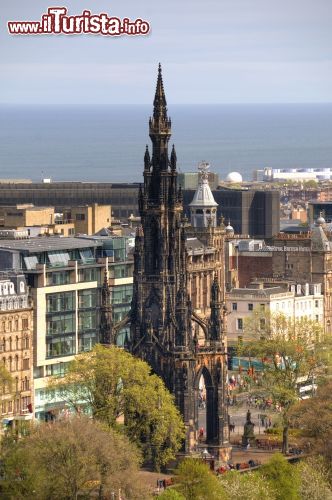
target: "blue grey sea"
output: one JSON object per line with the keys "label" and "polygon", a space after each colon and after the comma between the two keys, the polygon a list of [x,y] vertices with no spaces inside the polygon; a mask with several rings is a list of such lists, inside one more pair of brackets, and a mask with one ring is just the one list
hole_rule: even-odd
{"label": "blue grey sea", "polygon": [[[59,181],[80,181],[132,182],[141,180],[145,145],[150,143],[148,132],[148,119],[153,106],[141,105],[112,105],[101,107],[70,107],[0,106],[0,178],[27,178],[37,181],[47,177]],[[175,143],[180,171],[193,171],[201,160],[211,163],[211,170],[218,172],[222,179],[231,171],[239,171],[247,181],[251,179],[253,170],[269,166],[279,168],[296,167],[332,167],[332,104],[266,104],[256,105],[169,105],[169,114],[172,119],[172,134],[171,143]]]}

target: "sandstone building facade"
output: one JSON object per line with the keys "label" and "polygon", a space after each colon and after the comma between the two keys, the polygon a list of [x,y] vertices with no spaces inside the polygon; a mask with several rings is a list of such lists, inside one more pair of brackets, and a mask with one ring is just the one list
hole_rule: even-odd
{"label": "sandstone building facade", "polygon": [[2,429],[10,427],[19,431],[19,423],[32,419],[33,399],[33,321],[32,308],[28,299],[28,290],[24,274],[10,272],[0,274],[0,352],[1,360],[11,378],[11,383],[4,384],[1,390],[1,407]]}

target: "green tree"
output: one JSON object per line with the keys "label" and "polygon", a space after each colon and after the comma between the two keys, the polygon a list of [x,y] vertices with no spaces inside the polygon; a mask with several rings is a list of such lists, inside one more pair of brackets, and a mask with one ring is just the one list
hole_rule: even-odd
{"label": "green tree", "polygon": [[152,375],[149,365],[121,349],[113,346],[107,348],[97,345],[93,351],[79,355],[70,365],[65,377],[53,379],[50,384],[51,388],[61,392],[62,398],[78,412],[83,405],[91,410],[93,418],[103,422],[111,428],[119,426],[119,421],[123,421],[123,430],[128,437],[141,447],[146,461],[152,461],[156,469],[166,464],[180,448],[185,434],[185,428],[180,414],[174,403],[173,398],[159,377]]}
{"label": "green tree", "polygon": [[42,424],[35,428],[31,434],[6,450],[3,457],[4,461],[5,480],[1,483],[2,490],[1,497],[10,500],[16,500],[34,498],[56,500],[60,498],[64,500],[76,499],[81,495],[90,495],[92,491],[99,491],[100,498],[104,495],[110,495],[112,491],[122,490],[126,498],[139,499],[148,497],[147,491],[140,487],[137,475],[140,461],[139,454],[136,447],[129,442],[127,438],[110,429],[104,430],[101,425],[96,423],[85,417],[81,417],[49,424]]}
{"label": "green tree", "polygon": [[221,483],[225,491],[228,500],[257,500],[258,498],[261,500],[275,500],[275,493],[269,482],[256,471],[255,472],[241,473],[228,473],[220,477]]}
{"label": "green tree", "polygon": [[330,380],[318,386],[317,392],[313,398],[301,401],[296,404],[292,410],[291,415],[292,426],[301,429],[302,435],[310,439],[312,450],[315,454],[322,455],[330,464],[332,461],[332,381]]}
{"label": "green tree", "polygon": [[292,465],[279,453],[275,453],[269,461],[269,462],[262,466],[259,471],[263,478],[268,481],[274,492],[276,500],[299,500],[300,498],[299,492],[300,484],[300,475],[298,470]]}
{"label": "green tree", "polygon": [[262,368],[259,390],[262,396],[272,399],[273,403],[279,407],[283,429],[283,452],[288,453],[288,436],[291,410],[297,403],[299,399],[299,392],[298,387],[299,379],[313,381],[323,369],[324,365],[321,354],[325,351],[318,349],[322,338],[322,329],[320,324],[312,320],[293,321],[281,314],[271,315],[262,311],[255,313],[245,325],[245,331],[248,341],[239,346],[238,352],[261,360]]}
{"label": "green tree", "polygon": [[159,495],[158,496],[158,500],[186,500],[184,496],[172,487],[168,487],[166,490]]}
{"label": "green tree", "polygon": [[0,398],[1,398],[8,392],[12,389],[12,384],[13,380],[10,374],[2,362],[0,365]]}
{"label": "green tree", "polygon": [[186,500],[222,500],[227,498],[221,484],[217,478],[209,469],[207,465],[198,459],[191,459],[187,458],[180,463],[175,473],[175,483],[174,488],[183,495]]}
{"label": "green tree", "polygon": [[332,500],[332,490],[329,484],[329,472],[322,457],[311,457],[310,459],[304,460],[297,466],[300,474],[300,494],[301,500]]}

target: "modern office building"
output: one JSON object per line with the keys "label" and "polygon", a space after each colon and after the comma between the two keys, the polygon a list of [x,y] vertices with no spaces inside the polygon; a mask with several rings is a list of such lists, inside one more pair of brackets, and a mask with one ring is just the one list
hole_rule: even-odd
{"label": "modern office building", "polygon": [[2,181],[0,184],[0,205],[10,205],[31,203],[36,206],[54,206],[57,213],[69,207],[97,204],[102,205],[112,205],[113,216],[125,220],[133,213],[137,216],[138,212],[137,201],[139,185],[134,183],[119,183],[115,184],[111,183],[75,182],[52,182],[48,183],[36,182],[21,182],[13,183]]}
{"label": "modern office building", "polygon": [[[226,224],[230,221],[235,233],[239,235],[249,235],[256,238],[270,238],[279,232],[280,228],[280,194],[278,190],[262,191],[235,189],[219,189],[212,192],[213,196],[218,205],[218,218],[223,217]],[[194,191],[187,190],[183,192],[184,209],[187,216],[190,217],[190,204],[193,198]]]}
{"label": "modern office building", "polygon": [[[129,312],[132,294],[133,261],[130,259],[133,237],[91,236],[78,238],[44,237],[21,240],[0,240],[0,269],[13,269],[22,270],[29,285],[33,303],[34,389],[34,404],[36,417],[43,419],[53,418],[64,406],[59,395],[54,394],[52,399],[47,390],[48,376],[63,374],[68,363],[76,354],[90,350],[96,342],[102,341],[100,334],[101,287],[106,273],[110,291],[110,305],[114,321],[119,322]],[[129,329],[122,329],[118,335],[118,343],[122,345]]]}
{"label": "modern office building", "polygon": [[[195,172],[184,172],[178,174],[178,185],[184,190],[196,190],[198,186],[199,182],[199,174],[196,170]],[[208,172],[208,181],[209,185],[212,190],[217,190],[219,183],[219,174],[212,172]]]}
{"label": "modern office building", "polygon": [[[139,188],[139,184],[119,183],[115,184],[109,183],[53,182],[51,183],[21,183],[16,184],[0,183],[0,205],[11,205],[19,203],[32,203],[36,206],[54,206],[56,211],[61,211],[67,207],[90,204],[112,205],[112,215],[116,218],[127,221],[131,215],[138,216],[138,207],[137,203]],[[276,190],[264,190],[260,191],[240,189],[213,189],[213,197],[219,205],[218,216],[223,215],[226,221],[230,220],[237,234],[246,234],[255,237],[269,237],[278,233],[280,213],[279,202],[280,193]],[[183,190],[183,205],[188,217],[190,216],[189,204],[192,200],[196,188]]]}
{"label": "modern office building", "polygon": [[33,335],[34,395],[35,413],[38,418],[46,418],[59,406],[53,401],[49,401],[47,394],[47,377],[64,371],[68,362],[78,353],[88,350],[98,341],[99,329],[99,298],[100,270],[105,268],[105,263],[97,260],[98,243],[92,241],[75,238],[42,237],[25,240],[1,240],[0,245],[0,267],[22,270],[30,287],[33,304]]}

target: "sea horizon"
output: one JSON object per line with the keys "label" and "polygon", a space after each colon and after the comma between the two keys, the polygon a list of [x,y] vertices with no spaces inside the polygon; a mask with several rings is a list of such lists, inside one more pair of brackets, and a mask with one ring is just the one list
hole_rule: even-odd
{"label": "sea horizon", "polygon": [[[10,104],[0,104],[0,178],[23,178],[35,181],[50,178],[55,181],[138,182],[142,179],[143,159],[146,144],[151,145],[148,133],[148,121],[152,111],[152,104],[66,104],[60,105]],[[200,161],[204,160],[210,163],[212,172],[217,172],[222,180],[231,171],[239,171],[245,180],[251,180],[253,170],[266,167],[283,168],[332,168],[332,103],[293,103],[179,104],[169,103],[168,112],[172,120],[172,136],[170,142],[176,146],[179,171],[194,171]]]}

